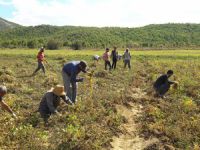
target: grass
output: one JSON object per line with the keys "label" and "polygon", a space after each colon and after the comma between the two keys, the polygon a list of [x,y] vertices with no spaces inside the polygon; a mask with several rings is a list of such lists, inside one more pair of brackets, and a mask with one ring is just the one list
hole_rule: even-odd
{"label": "grass", "polygon": [[[199,73],[200,65],[199,61],[200,51],[196,50],[140,51],[132,51],[132,70],[124,70],[122,61],[120,61],[117,70],[111,72],[103,70],[104,65],[102,60],[95,68],[91,56],[97,54],[101,55],[104,51],[94,51],[90,50],[80,51],[63,50],[55,51],[46,51],[47,60],[52,67],[47,66],[47,75],[44,77],[41,71],[37,76],[30,78],[26,76],[31,74],[37,66],[36,57],[37,50],[0,50],[0,82],[5,84],[8,89],[8,93],[4,99],[14,110],[19,116],[19,120],[13,120],[8,113],[4,112],[0,109],[1,136],[0,137],[0,149],[84,149],[82,150],[95,149],[110,148],[110,143],[112,136],[121,133],[119,126],[125,121],[116,111],[115,104],[123,104],[127,97],[129,97],[128,92],[131,87],[140,87],[148,96],[136,102],[144,104],[144,114],[142,118],[142,125],[141,132],[147,136],[157,136],[161,142],[160,148],[166,145],[171,145],[176,148],[185,149],[190,149],[197,148],[200,144],[200,128],[199,103],[200,94],[199,89],[200,75]],[[72,60],[79,60],[82,59],[86,60],[91,68],[95,71],[92,79],[84,74],[80,75],[85,77],[84,83],[79,83],[78,94],[78,102],[74,107],[63,104],[58,108],[63,117],[52,116],[50,120],[50,127],[46,128],[43,125],[39,115],[35,112],[44,93],[54,85],[58,84],[62,84],[61,72],[62,66],[65,62]],[[167,99],[163,100],[158,100],[153,97],[152,84],[160,74],[164,73],[169,69],[174,69],[175,75],[171,78],[180,82],[178,90],[171,89],[167,95]]]}

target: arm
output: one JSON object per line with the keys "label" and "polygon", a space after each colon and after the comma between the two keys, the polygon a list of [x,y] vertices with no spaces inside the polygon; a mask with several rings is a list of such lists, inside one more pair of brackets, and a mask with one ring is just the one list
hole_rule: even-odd
{"label": "arm", "polygon": [[47,104],[50,111],[50,112],[54,114],[55,113],[57,113],[57,111],[53,104],[53,97],[49,92],[46,96]]}
{"label": "arm", "polygon": [[82,82],[83,80],[83,78],[76,78],[76,74],[75,71],[72,71],[71,74],[71,82]]}
{"label": "arm", "polygon": [[171,85],[171,84],[175,84],[174,83],[173,81],[169,81],[167,76],[163,76],[163,78],[165,81],[165,83],[167,83]]}
{"label": "arm", "polygon": [[62,96],[60,96],[65,103],[67,104],[68,103],[68,99],[66,95]]}
{"label": "arm", "polygon": [[168,81],[168,82],[170,85],[176,83],[173,81]]}
{"label": "arm", "polygon": [[10,107],[2,100],[1,102],[0,100],[0,103],[3,109],[4,109],[10,113],[10,114],[14,115],[14,113]]}

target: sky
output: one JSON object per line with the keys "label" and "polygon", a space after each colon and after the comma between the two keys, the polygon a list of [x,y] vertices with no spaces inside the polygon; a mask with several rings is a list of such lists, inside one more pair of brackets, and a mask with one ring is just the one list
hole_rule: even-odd
{"label": "sky", "polygon": [[200,23],[200,0],[0,0],[0,17],[19,24],[26,26],[32,26],[44,24],[56,25],[61,26],[65,25],[84,26],[107,27],[139,27],[151,24],[176,23]]}

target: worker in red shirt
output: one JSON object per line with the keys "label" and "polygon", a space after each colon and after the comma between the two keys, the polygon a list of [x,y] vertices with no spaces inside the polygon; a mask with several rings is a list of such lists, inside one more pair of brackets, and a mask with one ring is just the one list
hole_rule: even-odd
{"label": "worker in red shirt", "polygon": [[37,58],[38,62],[38,66],[32,75],[34,76],[41,68],[43,72],[45,75],[45,71],[44,62],[45,58],[43,57],[45,57],[44,53],[44,49],[45,48],[41,47],[39,52],[38,53]]}

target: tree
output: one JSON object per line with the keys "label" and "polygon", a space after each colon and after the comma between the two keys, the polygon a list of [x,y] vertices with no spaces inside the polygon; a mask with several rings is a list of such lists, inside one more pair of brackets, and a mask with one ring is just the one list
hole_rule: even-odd
{"label": "tree", "polygon": [[36,48],[37,46],[37,41],[36,40],[32,40],[27,42],[27,47],[30,48]]}

